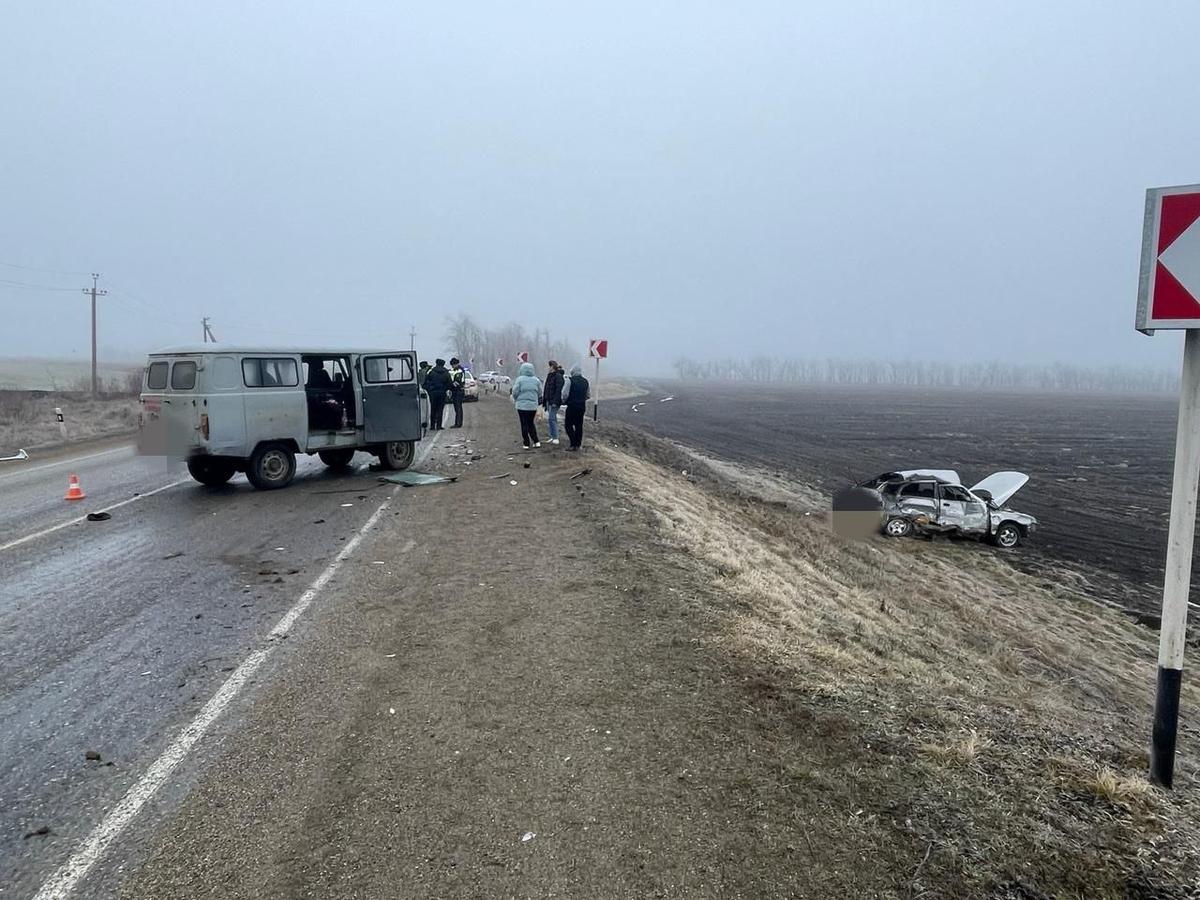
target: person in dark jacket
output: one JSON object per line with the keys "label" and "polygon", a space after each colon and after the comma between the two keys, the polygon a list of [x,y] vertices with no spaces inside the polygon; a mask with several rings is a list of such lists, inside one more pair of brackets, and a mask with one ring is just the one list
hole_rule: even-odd
{"label": "person in dark jacket", "polygon": [[572,451],[580,451],[583,434],[583,422],[590,393],[590,384],[582,374],[581,364],[576,364],[572,367],[570,378],[566,381],[562,393],[563,404],[566,408],[564,419],[564,426],[570,444],[567,450]]}
{"label": "person in dark jacket", "polygon": [[451,388],[450,374],[445,366],[445,359],[435,359],[435,365],[427,374],[425,378],[425,389],[429,397],[430,409],[430,430],[441,430],[443,426],[443,414],[447,397],[447,393]]}
{"label": "person in dark jacket", "polygon": [[552,359],[548,365],[548,373],[544,383],[542,405],[546,412],[550,444],[559,445],[558,422],[558,412],[562,402],[562,393],[565,381],[563,369]]}

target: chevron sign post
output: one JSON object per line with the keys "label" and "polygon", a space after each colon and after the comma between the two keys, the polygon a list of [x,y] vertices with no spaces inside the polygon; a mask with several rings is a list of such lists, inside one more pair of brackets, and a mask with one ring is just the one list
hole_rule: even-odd
{"label": "chevron sign post", "polygon": [[1200,185],[1149,189],[1147,193],[1135,328],[1149,335],[1160,329],[1185,329],[1184,348],[1158,655],[1157,689],[1152,728],[1150,775],[1152,782],[1169,789],[1173,783],[1191,568],[1200,472]]}
{"label": "chevron sign post", "polygon": [[593,421],[598,421],[599,395],[600,360],[607,357],[608,343],[607,339],[590,339],[588,355],[596,360],[595,375],[595,381],[593,387]]}

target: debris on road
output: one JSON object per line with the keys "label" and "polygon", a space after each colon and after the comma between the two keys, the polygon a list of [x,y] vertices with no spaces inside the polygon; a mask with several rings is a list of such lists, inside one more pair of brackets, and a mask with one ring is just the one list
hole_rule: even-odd
{"label": "debris on road", "polygon": [[85,520],[94,522],[99,521],[106,521],[111,519],[112,517],[110,513],[101,511],[101,512],[88,513]]}
{"label": "debris on road", "polygon": [[504,473],[496,475],[489,476],[489,480],[496,480],[510,477],[512,473]]}
{"label": "debris on road", "polygon": [[669,396],[659,400],[660,403],[663,403],[672,401],[675,399],[674,396]]}
{"label": "debris on road", "polygon": [[21,449],[14,455],[10,456],[0,457],[0,462],[15,461],[20,461],[27,460],[29,457],[25,449]]}
{"label": "debris on road", "polygon": [[516,486],[518,485],[518,482],[515,480],[511,480],[509,485]]}
{"label": "debris on road", "polygon": [[530,831],[524,833],[521,838],[521,842],[528,842],[536,837],[536,833]]}
{"label": "debris on road", "polygon": [[401,485],[406,487],[431,485],[457,482],[457,476],[449,476],[430,474],[411,471],[406,471],[380,477],[380,481],[384,481]]}
{"label": "debris on road", "polygon": [[631,410],[636,413],[640,413],[640,407],[645,405],[643,401],[632,405]]}
{"label": "debris on road", "polygon": [[569,478],[573,481],[579,478],[590,474],[592,470],[589,468],[585,468],[579,472]]}
{"label": "debris on road", "polygon": [[528,469],[532,468],[532,463],[529,461],[527,461],[523,463],[523,468]]}
{"label": "debris on road", "polygon": [[52,833],[49,826],[42,826],[37,829],[27,832],[23,835],[23,839],[28,839],[37,836],[46,836]]}
{"label": "debris on road", "polygon": [[184,555],[184,551],[175,551],[160,557],[164,560],[169,560],[174,559],[180,557]]}
{"label": "debris on road", "polygon": [[101,754],[97,751],[91,750],[85,751],[85,759],[88,761],[101,761]]}

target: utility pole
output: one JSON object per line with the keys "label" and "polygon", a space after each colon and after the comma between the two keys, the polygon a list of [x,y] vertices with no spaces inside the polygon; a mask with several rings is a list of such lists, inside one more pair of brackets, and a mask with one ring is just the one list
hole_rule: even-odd
{"label": "utility pole", "polygon": [[99,386],[97,360],[97,296],[103,296],[107,294],[107,290],[98,290],[97,283],[100,276],[98,273],[92,273],[93,283],[92,287],[83,289],[83,293],[91,295],[91,370],[92,392],[93,398],[97,397],[99,392]]}
{"label": "utility pole", "polygon": [[209,325],[210,317],[203,317],[202,321],[203,333],[203,342],[207,343],[211,342],[216,343],[217,341]]}
{"label": "utility pole", "polygon": [[415,338],[417,333],[413,325],[410,330],[410,350],[415,350]]}

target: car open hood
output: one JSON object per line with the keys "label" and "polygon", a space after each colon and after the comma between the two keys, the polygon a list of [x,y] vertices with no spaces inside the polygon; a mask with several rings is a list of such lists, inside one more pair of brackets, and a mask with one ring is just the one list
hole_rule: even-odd
{"label": "car open hood", "polygon": [[993,473],[970,488],[973,493],[980,491],[987,491],[996,505],[1001,506],[1005,503],[1022,487],[1028,482],[1029,476],[1023,473],[1009,471]]}

